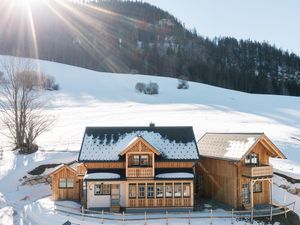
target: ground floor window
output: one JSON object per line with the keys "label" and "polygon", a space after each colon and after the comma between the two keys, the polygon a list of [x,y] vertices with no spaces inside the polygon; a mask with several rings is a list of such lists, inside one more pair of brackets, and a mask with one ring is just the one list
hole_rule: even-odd
{"label": "ground floor window", "polygon": [[111,185],[109,184],[95,184],[94,187],[94,195],[110,195],[111,193]]}
{"label": "ground floor window", "polygon": [[182,184],[180,183],[175,183],[174,186],[174,196],[177,197],[181,197],[182,195]]}
{"label": "ground floor window", "polygon": [[184,197],[190,197],[191,196],[190,185],[189,183],[184,183],[183,186],[183,193]]}
{"label": "ground floor window", "polygon": [[166,191],[165,189],[165,197],[170,198],[173,196],[173,185],[171,184],[166,184],[165,187]]}
{"label": "ground floor window", "polygon": [[178,198],[184,197],[185,198],[190,198],[191,196],[191,183],[181,183],[176,183],[139,183],[130,183],[128,187],[128,196],[130,199],[137,198],[173,198],[173,197]]}
{"label": "ground floor window", "polygon": [[136,193],[137,191],[136,184],[130,184],[129,187],[129,198],[136,198]]}
{"label": "ground floor window", "polygon": [[250,196],[249,185],[247,184],[242,184],[242,190],[243,200],[243,204],[247,204],[250,203]]}
{"label": "ground floor window", "polygon": [[147,184],[147,198],[154,198],[154,184]]}
{"label": "ground floor window", "polygon": [[253,193],[258,193],[262,192],[262,181],[256,181],[253,186]]}
{"label": "ground floor window", "polygon": [[71,178],[60,178],[59,181],[59,188],[73,188],[74,186],[74,180]]}
{"label": "ground floor window", "polygon": [[145,184],[139,184],[138,187],[138,197],[141,198],[145,198]]}
{"label": "ground floor window", "polygon": [[164,188],[163,184],[157,184],[156,187],[156,198],[163,198]]}

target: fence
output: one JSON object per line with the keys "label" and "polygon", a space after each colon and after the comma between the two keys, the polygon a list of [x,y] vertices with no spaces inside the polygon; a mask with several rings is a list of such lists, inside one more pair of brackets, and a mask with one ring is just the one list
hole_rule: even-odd
{"label": "fence", "polygon": [[285,205],[276,205],[270,206],[260,209],[256,209],[245,211],[240,211],[232,209],[231,211],[219,210],[213,210],[197,212],[182,212],[170,213],[167,211],[164,213],[151,213],[147,212],[141,213],[124,213],[126,212],[118,213],[91,210],[88,209],[71,207],[56,203],[54,207],[55,210],[61,212],[65,213],[69,215],[76,215],[78,216],[97,219],[102,224],[104,224],[105,220],[110,221],[123,222],[124,225],[126,221],[144,221],[144,224],[147,225],[147,220],[165,220],[165,224],[168,225],[170,220],[186,220],[190,225],[192,220],[198,219],[209,219],[211,224],[213,224],[214,219],[221,218],[226,218],[231,219],[231,224],[234,224],[236,219],[249,219],[252,221],[256,218],[269,217],[271,222],[273,217],[278,215],[282,215],[284,214],[287,218],[287,213],[294,210],[295,202]]}

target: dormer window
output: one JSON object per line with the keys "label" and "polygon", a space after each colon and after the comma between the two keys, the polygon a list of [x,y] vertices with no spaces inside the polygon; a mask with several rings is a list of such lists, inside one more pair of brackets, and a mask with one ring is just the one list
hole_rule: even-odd
{"label": "dormer window", "polygon": [[150,156],[148,155],[132,155],[129,159],[129,166],[132,167],[146,167],[151,166],[150,160]]}
{"label": "dormer window", "polygon": [[130,165],[135,166],[139,166],[140,164],[140,156],[138,155],[133,155],[132,158],[132,162],[131,160],[132,164]]}
{"label": "dormer window", "polygon": [[150,164],[149,159],[149,155],[141,155],[140,158],[140,165],[143,166],[149,166]]}
{"label": "dormer window", "polygon": [[245,161],[245,165],[250,166],[259,166],[259,159],[258,154],[252,153],[251,153],[246,157]]}

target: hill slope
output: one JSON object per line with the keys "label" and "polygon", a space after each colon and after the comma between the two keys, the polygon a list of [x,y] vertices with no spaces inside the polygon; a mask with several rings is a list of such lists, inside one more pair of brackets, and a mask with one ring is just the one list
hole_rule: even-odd
{"label": "hill slope", "polygon": [[[299,152],[300,114],[300,99],[295,97],[249,94],[215,87],[203,84],[191,82],[188,90],[177,90],[177,79],[153,76],[109,73],[103,73],[46,61],[38,61],[39,67],[46,73],[54,76],[61,87],[61,91],[47,92],[47,97],[50,103],[49,112],[57,117],[57,121],[52,131],[47,133],[38,140],[42,148],[50,150],[76,150],[80,148],[81,140],[85,126],[95,126],[148,125],[151,121],[159,125],[193,125],[197,140],[204,132],[265,132],[283,151],[290,158],[297,160]],[[159,95],[144,95],[135,91],[136,82],[156,82],[159,86]]]}
{"label": "hill slope", "polygon": [[4,19],[0,20],[0,54],[13,55],[44,59],[82,67],[99,71],[148,74],[179,77],[183,75],[190,80],[253,93],[268,93],[290,95],[300,95],[300,58],[294,54],[283,51],[266,43],[260,43],[247,40],[238,40],[226,37],[213,40],[206,39],[198,35],[196,31],[189,31],[173,16],[152,5],[138,1],[120,1],[114,0],[104,1],[98,0],[88,4],[73,4],[66,1],[47,0],[43,1],[35,1],[28,7],[15,6],[10,0],[1,0],[0,9]]}

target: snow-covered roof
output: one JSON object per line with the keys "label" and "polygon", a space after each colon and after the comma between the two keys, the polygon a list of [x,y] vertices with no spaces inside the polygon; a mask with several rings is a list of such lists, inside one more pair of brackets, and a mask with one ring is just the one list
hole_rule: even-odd
{"label": "snow-covered roof", "polygon": [[157,173],[156,178],[163,179],[192,179],[194,178],[194,174],[193,173],[181,172],[175,172],[173,173],[166,173],[158,174]]}
{"label": "snow-covered roof", "polygon": [[231,160],[237,161],[241,160],[244,156],[255,144],[258,140],[262,137],[263,133],[206,133],[198,142],[198,146],[201,156]]}
{"label": "snow-covered roof", "polygon": [[161,154],[157,159],[168,160],[199,160],[199,155],[192,127],[94,127],[86,128],[79,156],[79,161],[116,161],[121,160],[120,153],[129,145],[135,141],[137,137],[141,137],[157,150]]}
{"label": "snow-covered roof", "polygon": [[120,175],[116,173],[108,173],[101,172],[97,173],[89,173],[84,176],[84,179],[89,180],[105,180],[120,179]]}

